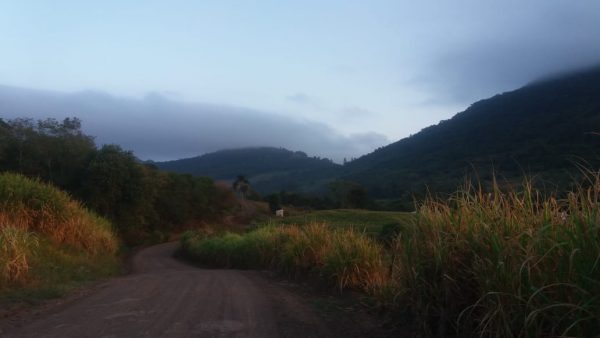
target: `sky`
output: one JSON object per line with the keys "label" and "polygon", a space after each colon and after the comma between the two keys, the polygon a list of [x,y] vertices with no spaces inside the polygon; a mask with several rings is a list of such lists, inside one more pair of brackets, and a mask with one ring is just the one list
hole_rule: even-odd
{"label": "sky", "polygon": [[415,133],[468,107],[471,103],[524,85],[540,77],[600,63],[600,0],[563,0],[349,1],[112,1],[0,1],[0,117],[9,118],[26,115],[33,118],[81,116],[85,130],[96,136],[99,143],[118,143],[145,159],[161,160],[187,157],[220,149],[247,146],[281,146],[340,161],[345,157],[356,157]]}

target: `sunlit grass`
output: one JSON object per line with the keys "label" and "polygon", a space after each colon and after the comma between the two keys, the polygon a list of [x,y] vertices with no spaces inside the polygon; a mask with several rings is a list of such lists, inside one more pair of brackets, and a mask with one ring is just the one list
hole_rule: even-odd
{"label": "sunlit grass", "polygon": [[30,265],[31,253],[38,247],[38,241],[34,234],[28,232],[22,229],[10,226],[0,227],[0,279],[4,285],[11,283],[18,283],[24,281],[27,277]]}
{"label": "sunlit grass", "polygon": [[366,291],[374,290],[376,286],[385,281],[387,271],[382,258],[383,247],[373,240],[351,230],[336,230],[319,223],[312,223],[302,227],[292,225],[277,227],[273,226],[263,227],[243,235],[230,233],[209,237],[204,237],[188,231],[182,238],[182,245],[186,253],[196,261],[210,266],[244,268],[269,268],[282,271],[291,275],[314,274],[343,290],[348,288]]}
{"label": "sunlit grass", "polygon": [[91,253],[105,252],[115,252],[118,246],[118,242],[111,229],[110,223],[86,210],[66,193],[57,189],[50,185],[32,180],[20,175],[5,173],[0,175],[0,227],[12,226],[31,232],[41,233],[51,238],[57,243],[62,243],[78,247]]}
{"label": "sunlit grass", "polygon": [[57,293],[59,289],[66,289],[71,283],[106,276],[114,273],[118,265],[116,254],[119,243],[108,221],[86,210],[67,194],[49,185],[14,174],[2,173],[0,177],[0,292],[1,298],[17,298],[17,294],[35,293],[35,290],[56,290],[45,294]]}

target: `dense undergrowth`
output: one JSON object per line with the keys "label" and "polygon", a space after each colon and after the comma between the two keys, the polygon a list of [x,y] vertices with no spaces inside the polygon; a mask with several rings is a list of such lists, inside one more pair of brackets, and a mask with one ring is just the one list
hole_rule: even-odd
{"label": "dense undergrowth", "polygon": [[119,264],[116,255],[119,246],[119,242],[108,221],[88,211],[64,192],[50,185],[15,174],[4,173],[0,175],[0,295],[10,297],[27,294],[43,297],[61,293],[75,283],[110,275],[116,272]]}
{"label": "dense undergrowth", "polygon": [[428,199],[421,205],[410,226],[405,226],[389,245],[375,241],[372,237],[350,229],[336,229],[322,224],[266,226],[244,234],[227,233],[215,235],[190,231],[182,239],[183,250],[194,260],[211,266],[246,268],[271,268],[292,276],[314,274],[342,289],[362,290],[402,325],[414,325],[415,331],[425,336],[542,337],[566,336],[585,337],[598,335],[600,329],[600,178],[593,174],[588,185],[568,194],[565,199],[545,198],[527,183],[520,191],[504,191],[495,184],[488,192],[468,186],[446,200]]}

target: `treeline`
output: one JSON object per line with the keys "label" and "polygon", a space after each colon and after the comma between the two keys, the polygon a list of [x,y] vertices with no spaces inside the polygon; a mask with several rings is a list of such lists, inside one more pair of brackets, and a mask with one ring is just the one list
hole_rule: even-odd
{"label": "treeline", "polygon": [[53,119],[40,120],[24,119],[0,120],[0,171],[15,172],[53,184],[68,192],[90,209],[112,221],[116,229],[127,244],[136,244],[146,241],[159,241],[170,232],[192,224],[218,218],[236,202],[229,188],[216,186],[212,179],[172,173],[161,172],[154,166],[142,163],[129,151],[124,150],[116,145],[105,145],[99,148],[95,145],[94,138],[81,132],[81,121],[76,118],[68,118],[61,121]]}
{"label": "treeline", "polygon": [[321,193],[302,193],[282,191],[278,193],[267,195],[262,200],[267,201],[272,212],[284,206],[290,206],[303,209],[314,209],[318,210],[337,209],[380,209],[381,207],[377,202],[369,197],[366,189],[359,184],[351,181],[336,180],[328,184],[327,190]]}

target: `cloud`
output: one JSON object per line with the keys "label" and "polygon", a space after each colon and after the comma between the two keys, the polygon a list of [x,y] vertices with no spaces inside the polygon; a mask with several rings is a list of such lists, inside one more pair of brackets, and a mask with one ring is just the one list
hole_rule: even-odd
{"label": "cloud", "polygon": [[[426,100],[427,104],[468,103],[491,96],[499,92],[515,89],[541,77],[554,73],[574,70],[600,64],[600,46],[596,34],[590,33],[600,31],[600,21],[598,17],[600,2],[544,1],[540,0],[529,3],[495,4],[494,10],[477,10],[476,17],[466,16],[450,28],[463,27],[460,33],[448,34],[448,39],[440,41],[439,46],[428,50],[426,54],[422,54],[418,74],[405,84],[423,89],[431,95],[432,100]],[[505,11],[505,15],[499,15],[497,11]]]}
{"label": "cloud", "polygon": [[29,117],[36,118],[62,118],[74,116],[82,118],[84,131],[95,136],[98,144],[115,143],[126,149],[131,150],[142,159],[164,160],[188,157],[227,148],[259,146],[272,146],[304,151],[310,154],[341,161],[344,157],[357,157],[388,143],[387,137],[375,133],[359,134],[347,136],[342,135],[328,125],[307,120],[301,120],[251,109],[219,105],[180,103],[155,92],[140,99],[117,97],[100,92],[88,91],[67,94],[0,86],[0,115],[4,118]]}
{"label": "cloud", "polygon": [[319,98],[314,97],[302,92],[299,92],[292,95],[286,96],[286,100],[290,101],[299,105],[306,106],[314,108],[321,108],[322,106],[321,100],[317,99]]}
{"label": "cloud", "polygon": [[372,118],[378,115],[376,113],[364,108],[357,106],[352,106],[350,107],[343,108],[340,112],[341,117],[345,120],[358,121]]}

